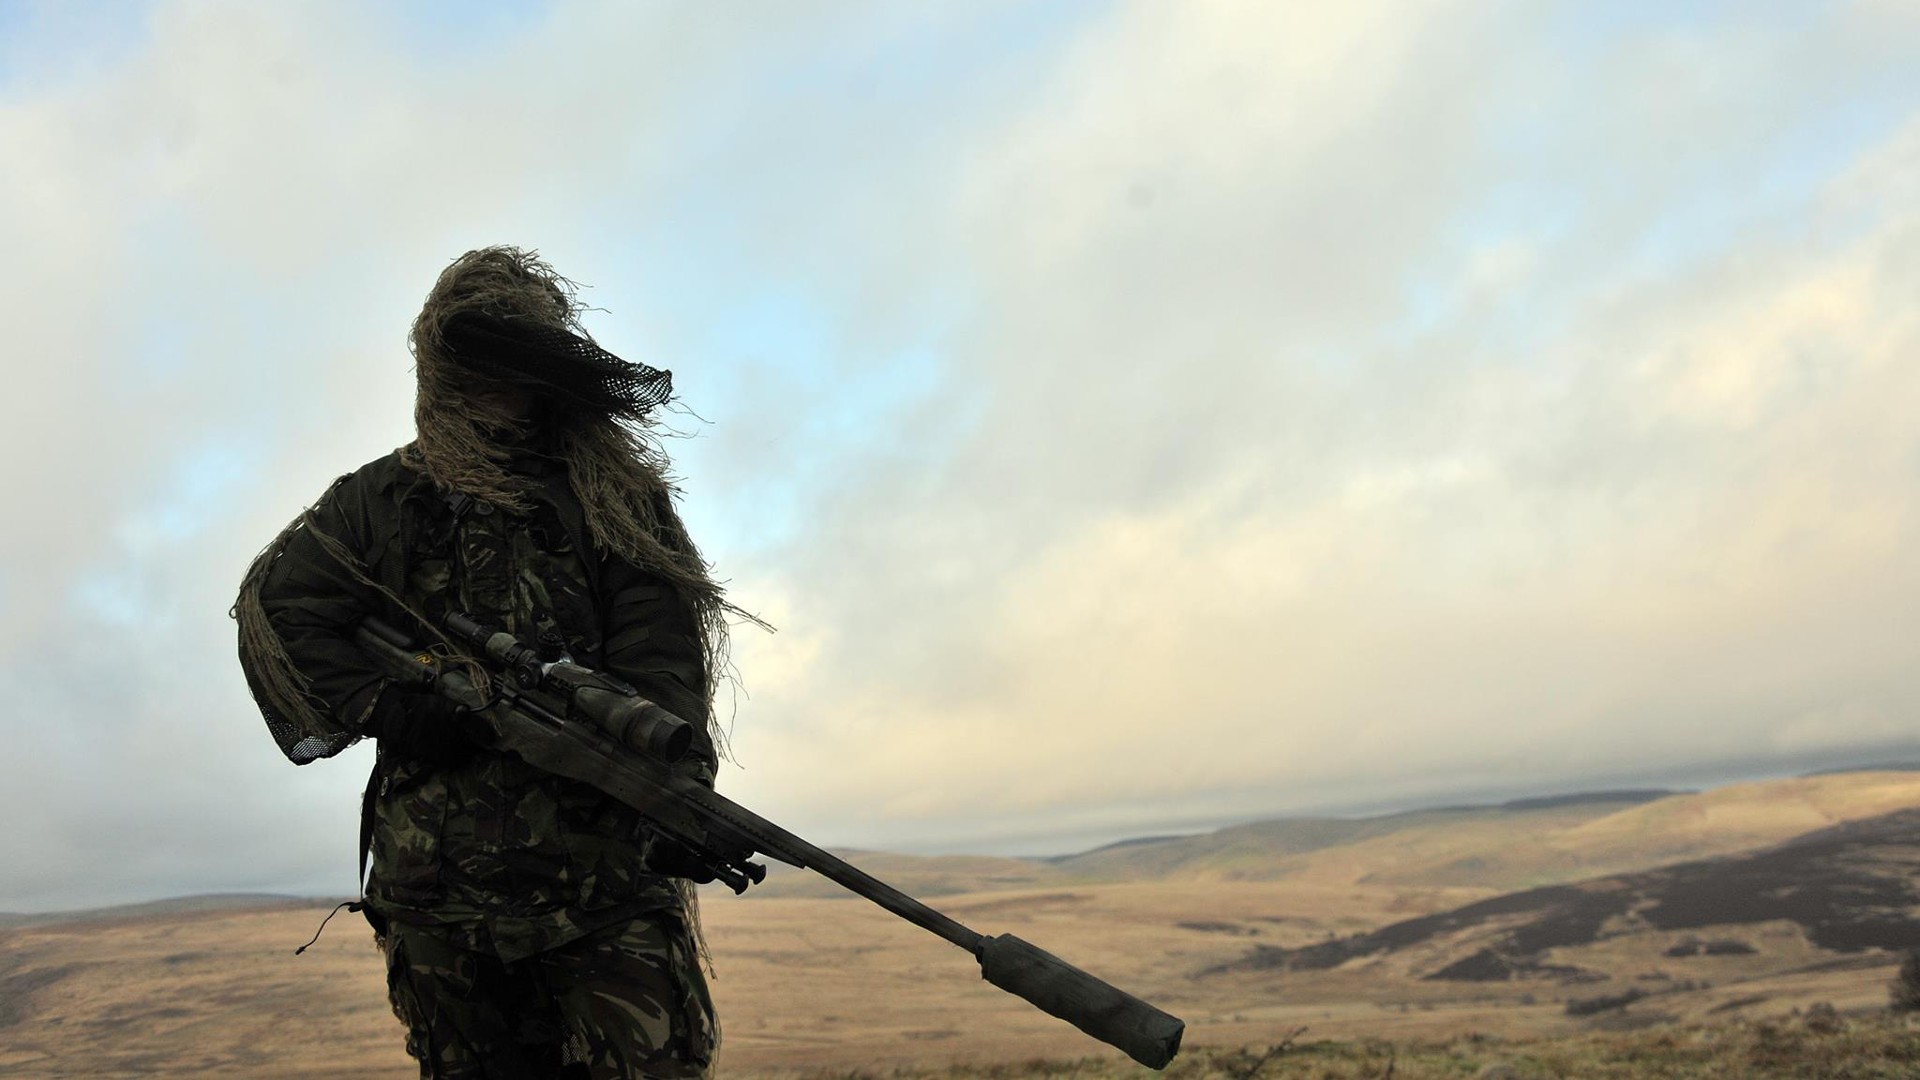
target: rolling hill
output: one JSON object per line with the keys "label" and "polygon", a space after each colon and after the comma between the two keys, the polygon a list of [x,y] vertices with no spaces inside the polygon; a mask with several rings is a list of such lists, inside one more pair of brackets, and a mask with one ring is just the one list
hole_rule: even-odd
{"label": "rolling hill", "polygon": [[[1466,888],[1505,892],[1748,850],[1833,825],[1920,804],[1920,772],[1858,771],[1732,785],[1697,793],[1630,791],[1518,800],[1493,806],[1441,808],[1365,818],[1291,818],[1233,826],[1204,834],[1125,841],[1082,853],[1039,860],[971,855],[927,857],[856,851],[840,852],[860,867],[917,895],[937,896],[984,891],[1134,881],[1293,881],[1312,884]],[[829,898],[847,894],[819,878],[774,867],[767,883],[748,895]]]}

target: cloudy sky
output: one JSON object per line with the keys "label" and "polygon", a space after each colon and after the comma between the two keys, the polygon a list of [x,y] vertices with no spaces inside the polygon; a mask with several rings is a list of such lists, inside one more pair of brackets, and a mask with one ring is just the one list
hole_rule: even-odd
{"label": "cloudy sky", "polygon": [[438,269],[471,246],[529,245],[591,288],[591,330],[613,350],[675,371],[686,516],[737,600],[780,628],[738,632],[732,796],[826,844],[1043,853],[1250,818],[1634,784],[1691,783],[1920,754],[1920,6],[1908,0],[1814,3],[748,3],[0,2],[0,299],[7,325],[0,470],[0,910],[44,910],[212,891],[350,892],[364,747],[298,770],[281,759],[244,691],[227,610],[245,562],[330,480],[412,437],[406,326]]}

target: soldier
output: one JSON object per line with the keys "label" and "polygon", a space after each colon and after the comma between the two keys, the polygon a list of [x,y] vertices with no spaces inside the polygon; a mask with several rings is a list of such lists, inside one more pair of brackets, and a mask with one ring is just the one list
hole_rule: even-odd
{"label": "soldier", "polygon": [[622,803],[484,746],[483,730],[448,700],[385,679],[347,637],[358,620],[371,614],[439,642],[438,618],[451,606],[623,679],[701,731],[686,766],[711,785],[719,745],[710,710],[714,675],[723,666],[728,605],[680,520],[649,416],[671,396],[670,373],[618,359],[585,335],[572,285],[532,252],[497,246],[463,254],[440,275],[410,333],[418,383],[415,441],[339,480],[253,561],[236,604],[242,666],[273,736],[296,765],[332,755],[365,736],[379,741],[363,811],[363,844],[373,859],[363,901],[387,960],[390,997],[424,1077],[682,1077],[703,1075],[719,1041],[704,977],[692,883],[675,875],[674,849]]}

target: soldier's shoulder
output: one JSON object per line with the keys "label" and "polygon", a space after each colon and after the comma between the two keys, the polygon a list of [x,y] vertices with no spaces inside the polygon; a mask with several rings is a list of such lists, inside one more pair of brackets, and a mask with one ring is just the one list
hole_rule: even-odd
{"label": "soldier's shoulder", "polygon": [[419,485],[431,486],[431,481],[404,463],[401,451],[395,451],[367,463],[354,471],[336,477],[312,509],[324,520],[340,519],[350,523],[359,534],[369,537],[391,531],[388,527],[397,522],[399,507]]}
{"label": "soldier's shoulder", "polygon": [[329,488],[328,496],[364,499],[379,496],[392,497],[395,493],[404,491],[425,479],[424,475],[406,464],[402,450],[395,450],[337,478]]}
{"label": "soldier's shoulder", "polygon": [[362,551],[373,551],[390,542],[400,528],[401,506],[421,485],[431,489],[431,481],[405,463],[402,451],[394,451],[335,479],[311,510],[324,528],[343,529],[357,541]]}

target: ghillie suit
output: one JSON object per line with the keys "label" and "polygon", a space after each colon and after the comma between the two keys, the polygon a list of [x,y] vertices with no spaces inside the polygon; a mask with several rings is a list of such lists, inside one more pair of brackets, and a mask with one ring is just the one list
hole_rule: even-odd
{"label": "ghillie suit", "polygon": [[[430,609],[451,595],[482,608],[527,636],[549,637],[586,663],[605,666],[708,732],[695,756],[711,768],[725,748],[711,705],[717,676],[725,670],[728,617],[744,615],[726,601],[673,506],[674,487],[652,429],[651,412],[670,396],[670,375],[606,354],[582,330],[573,285],[531,253],[500,246],[467,253],[441,273],[410,333],[417,373],[416,441],[342,479],[275,539],[248,568],[236,606],[241,660],[257,703],[283,752],[297,764],[333,755],[364,736],[391,686],[340,635],[353,619],[372,613],[411,629],[453,663],[470,662],[442,636]],[[391,758],[384,741],[369,791],[363,839],[374,851],[368,908],[381,919],[440,927],[470,947],[516,963],[597,934],[616,915],[671,909],[699,940],[693,884],[652,875],[634,846],[645,827],[629,812],[501,754],[449,769]]]}

